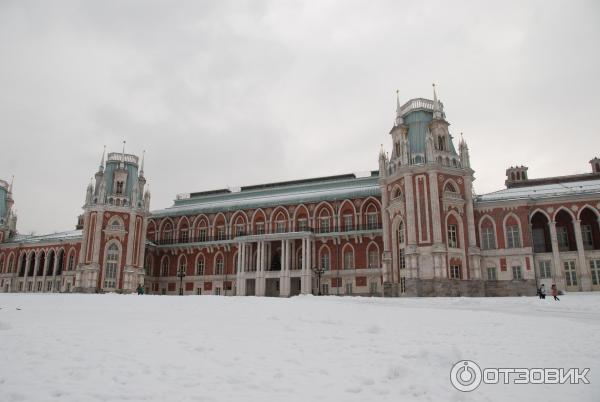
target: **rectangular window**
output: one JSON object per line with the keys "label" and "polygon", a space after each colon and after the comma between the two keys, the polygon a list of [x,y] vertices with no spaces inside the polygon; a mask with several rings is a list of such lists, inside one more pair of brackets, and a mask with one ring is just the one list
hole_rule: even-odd
{"label": "rectangular window", "polygon": [[522,274],[522,270],[521,266],[512,266],[512,270],[513,280],[521,280],[523,279]]}
{"label": "rectangular window", "polygon": [[590,264],[592,279],[592,284],[597,286],[600,285],[600,259],[595,259],[597,260],[590,260]]}
{"label": "rectangular window", "polygon": [[541,279],[543,279],[552,278],[551,265],[551,261],[549,260],[541,260],[543,261],[539,261],[538,266],[539,264],[539,275]]}
{"label": "rectangular window", "polygon": [[592,226],[590,225],[581,225],[582,238],[584,249],[588,250],[593,248],[593,243]]}
{"label": "rectangular window", "polygon": [[180,234],[181,234],[180,238],[180,242],[183,243],[188,243],[189,238],[189,234],[187,228],[186,230],[182,230]]}
{"label": "rectangular window", "polygon": [[487,278],[488,280],[493,281],[497,280],[497,268],[494,266],[491,266],[487,267]]}
{"label": "rectangular window", "polygon": [[201,242],[205,242],[207,239],[207,229],[205,228],[201,228],[199,231],[198,241]]}
{"label": "rectangular window", "polygon": [[507,248],[520,248],[521,246],[519,229],[518,225],[512,225],[507,227]]}
{"label": "rectangular window", "polygon": [[328,295],[329,293],[329,285],[327,284],[323,284],[321,285],[322,289],[322,295]]}
{"label": "rectangular window", "polygon": [[259,235],[263,235],[265,232],[264,226],[264,222],[260,222],[256,224],[256,229],[257,233],[255,234]]}
{"label": "rectangular window", "polygon": [[197,276],[201,276],[204,275],[205,267],[205,263],[204,258],[199,258],[197,264],[196,274]]}
{"label": "rectangular window", "polygon": [[203,294],[202,293],[202,291],[201,287],[198,287],[196,290],[196,294],[199,295]]}
{"label": "rectangular window", "polygon": [[223,226],[219,226],[217,229],[217,239],[220,240],[224,240],[226,236],[225,235],[225,227]]}
{"label": "rectangular window", "polygon": [[453,248],[458,248],[457,235],[457,226],[453,224],[449,224],[451,225],[448,225],[448,247]]}
{"label": "rectangular window", "polygon": [[222,290],[218,287],[216,287],[214,291],[214,294],[218,296],[218,294],[219,296],[221,292],[219,291]]}
{"label": "rectangular window", "polygon": [[370,294],[372,295],[377,294],[377,282],[370,282]]}
{"label": "rectangular window", "polygon": [[45,290],[49,292],[50,290],[51,292],[52,286],[52,282],[48,282],[47,285],[47,289]]}
{"label": "rectangular window", "polygon": [[236,235],[239,236],[243,236],[244,234],[244,224],[239,224],[237,225],[236,226]]}
{"label": "rectangular window", "polygon": [[563,226],[558,226],[556,227],[558,246],[560,251],[567,251],[569,250],[569,246],[568,233],[567,227]]}
{"label": "rectangular window", "polygon": [[42,282],[40,281],[41,282],[37,282],[37,290],[38,292],[42,290]]}
{"label": "rectangular window", "polygon": [[343,269],[353,269],[354,267],[353,260],[354,260],[352,251],[346,251],[344,254],[344,264]]}
{"label": "rectangular window", "polygon": [[298,231],[303,232],[303,231],[307,231],[308,227],[307,223],[307,219],[299,219],[298,222]]}
{"label": "rectangular window", "polygon": [[367,216],[367,229],[370,230],[378,229],[378,224],[377,213],[373,212],[374,213],[368,213]]}
{"label": "rectangular window", "polygon": [[401,293],[405,293],[406,291],[406,279],[405,277],[401,277],[400,280],[400,291]]}
{"label": "rectangular window", "polygon": [[344,215],[344,230],[347,231],[352,231],[353,229],[353,222],[352,215]]}
{"label": "rectangular window", "polygon": [[482,230],[482,248],[485,250],[489,250],[494,249],[496,248],[495,241],[494,231],[493,227],[484,227]]}
{"label": "rectangular window", "polygon": [[574,259],[569,261],[565,261],[563,262],[565,274],[566,284],[568,286],[577,286],[578,282],[577,281],[577,276],[575,268],[575,263]]}
{"label": "rectangular window", "polygon": [[330,217],[323,217],[321,218],[320,219],[320,233],[327,233],[330,231],[329,218]]}
{"label": "rectangular window", "polygon": [[452,265],[450,268],[450,278],[453,279],[460,279],[460,268],[462,268],[458,265]]}

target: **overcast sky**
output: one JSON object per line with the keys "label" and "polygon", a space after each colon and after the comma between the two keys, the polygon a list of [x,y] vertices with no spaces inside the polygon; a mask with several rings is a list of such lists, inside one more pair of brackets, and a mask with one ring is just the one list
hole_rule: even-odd
{"label": "overcast sky", "polygon": [[530,177],[589,172],[589,159],[600,154],[600,1],[523,2],[327,1],[42,1],[0,0],[0,179],[15,175],[15,199],[20,233],[41,233],[73,229],[84,201],[86,185],[97,169],[104,144],[113,152],[126,140],[128,152],[139,154],[146,149],[146,175],[152,191],[152,209],[168,207],[177,193],[377,169],[377,156],[381,142],[391,150],[389,133],[394,117],[396,88],[402,101],[417,97],[431,97],[431,82],[435,82],[455,139],[462,131],[471,149],[471,163],[476,172],[475,190],[480,194],[502,188],[505,168],[518,163],[528,165]]}

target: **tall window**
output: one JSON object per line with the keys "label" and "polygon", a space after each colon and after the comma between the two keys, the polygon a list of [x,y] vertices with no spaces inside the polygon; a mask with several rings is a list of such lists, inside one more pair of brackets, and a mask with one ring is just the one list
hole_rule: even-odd
{"label": "tall window", "polygon": [[205,228],[200,228],[199,230],[198,241],[201,242],[205,242],[207,237],[207,229]]}
{"label": "tall window", "polygon": [[216,270],[215,274],[218,275],[223,275],[224,269],[224,260],[222,256],[218,256],[216,260]]}
{"label": "tall window", "polygon": [[375,268],[379,267],[379,257],[377,249],[373,249],[368,252],[368,267],[371,268]]}
{"label": "tall window", "polygon": [[595,285],[600,285],[600,259],[595,259],[597,260],[590,260],[590,264],[592,279],[592,284]]}
{"label": "tall window", "polygon": [[225,227],[223,226],[219,226],[217,229],[217,239],[220,240],[224,240],[225,238]]}
{"label": "tall window", "polygon": [[236,227],[236,235],[239,236],[243,236],[244,234],[244,224],[237,224]]}
{"label": "tall window", "polygon": [[182,229],[180,233],[180,242],[183,243],[187,243],[189,239],[189,233],[187,228],[183,229]]}
{"label": "tall window", "polygon": [[585,225],[581,225],[582,238],[584,249],[592,249],[593,247],[593,242],[592,227],[591,225],[583,224]]}
{"label": "tall window", "polygon": [[117,276],[118,263],[119,257],[119,247],[114,243],[109,246],[107,251],[105,271],[104,278],[104,288],[116,288]]}
{"label": "tall window", "polygon": [[320,261],[321,268],[325,270],[329,270],[330,266],[330,262],[329,253],[325,250],[321,252]]}
{"label": "tall window", "polygon": [[13,260],[12,256],[9,256],[8,261],[8,273],[12,273],[13,271]]}
{"label": "tall window", "polygon": [[496,247],[494,230],[493,227],[489,226],[487,227],[482,228],[482,247],[484,250],[488,250],[495,249]]}
{"label": "tall window", "polygon": [[3,268],[4,270],[4,256],[0,256],[0,273],[4,273]]}
{"label": "tall window", "polygon": [[512,270],[513,280],[519,280],[523,279],[522,274],[522,270],[521,266],[512,266]]}
{"label": "tall window", "polygon": [[405,241],[404,225],[401,221],[400,223],[397,230],[397,234],[398,244],[403,244]]}
{"label": "tall window", "polygon": [[574,259],[569,261],[564,261],[564,268],[566,281],[566,285],[569,286],[577,286],[578,282],[577,281],[577,276],[575,268],[575,263]]}
{"label": "tall window", "polygon": [[308,226],[307,224],[307,220],[306,218],[302,218],[298,220],[298,231],[307,231]]}
{"label": "tall window", "polygon": [[457,231],[457,227],[455,224],[452,224],[448,225],[448,247],[453,248],[458,248]]}
{"label": "tall window", "polygon": [[403,269],[406,268],[406,261],[404,249],[399,249],[399,254],[398,252],[399,259],[398,257],[399,263],[399,269]]}
{"label": "tall window", "polygon": [[490,280],[497,280],[497,270],[495,266],[488,266],[487,269],[487,279]]}
{"label": "tall window", "polygon": [[534,229],[533,228],[532,234],[533,240],[534,252],[546,252],[546,247],[545,234],[544,229],[538,228]]}
{"label": "tall window", "polygon": [[123,182],[121,181],[117,181],[116,184],[116,194],[119,195],[123,194]]}
{"label": "tall window", "polygon": [[276,233],[284,233],[285,231],[285,222],[284,220],[280,220],[276,222]]}
{"label": "tall window", "polygon": [[265,233],[264,226],[264,222],[260,222],[256,223],[256,233],[257,235],[261,235]]}
{"label": "tall window", "polygon": [[326,233],[330,232],[329,217],[327,216],[325,217],[320,217],[320,232],[322,233]]}
{"label": "tall window", "polygon": [[344,227],[345,231],[352,231],[353,229],[353,222],[352,215],[348,214],[349,215],[344,215]]}
{"label": "tall window", "polygon": [[371,212],[367,214],[367,229],[370,230],[376,229],[378,228],[378,224],[377,213],[375,212]]}
{"label": "tall window", "polygon": [[507,226],[507,247],[510,248],[520,248],[521,246],[519,229],[518,225],[509,225],[511,226]]}
{"label": "tall window", "polygon": [[550,278],[552,277],[551,266],[551,261],[549,260],[542,260],[538,262],[539,268],[539,275],[541,279],[545,279]]}
{"label": "tall window", "polygon": [[169,262],[168,258],[164,258],[161,265],[161,276],[165,277],[168,276],[169,272]]}
{"label": "tall window", "polygon": [[453,279],[460,279],[460,266],[458,265],[451,265],[450,268],[450,278]]}
{"label": "tall window", "polygon": [[354,255],[353,250],[349,249],[344,252],[344,269],[353,269],[354,267]]}
{"label": "tall window", "polygon": [[187,262],[186,258],[183,256],[179,259],[179,263],[178,272],[184,272],[184,274],[187,270],[186,268]]}
{"label": "tall window", "polygon": [[568,251],[569,249],[569,245],[568,232],[567,227],[563,226],[557,226],[556,229],[558,245],[560,251]]}
{"label": "tall window", "polygon": [[68,270],[71,271],[74,269],[74,256],[75,255],[71,254],[68,259]]}

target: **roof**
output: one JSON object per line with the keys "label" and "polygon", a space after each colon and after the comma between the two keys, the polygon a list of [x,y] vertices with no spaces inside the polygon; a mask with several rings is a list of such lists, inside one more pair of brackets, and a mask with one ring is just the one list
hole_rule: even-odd
{"label": "roof", "polygon": [[475,202],[486,202],[525,199],[535,199],[577,195],[600,194],[600,179],[596,180],[589,180],[574,182],[556,183],[523,187],[509,188],[486,194],[477,196]]}
{"label": "roof", "polygon": [[379,197],[381,193],[378,182],[378,171],[372,171],[368,177],[358,177],[354,174],[342,175],[257,185],[241,187],[240,191],[232,192],[205,192],[193,193],[186,197],[181,197],[175,201],[174,205],[165,209],[152,211],[153,217],[173,216],[177,215],[203,213],[232,211],[244,209],[284,205],[295,205],[303,203],[311,203],[374,196]]}
{"label": "roof", "polygon": [[14,243],[35,243],[52,242],[56,242],[66,240],[76,240],[82,238],[82,230],[73,230],[71,231],[59,232],[50,234],[42,235],[17,235],[9,239],[5,244]]}

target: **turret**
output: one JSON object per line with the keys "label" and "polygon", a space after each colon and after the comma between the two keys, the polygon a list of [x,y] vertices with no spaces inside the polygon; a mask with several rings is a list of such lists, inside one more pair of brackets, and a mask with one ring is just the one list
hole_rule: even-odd
{"label": "turret", "polygon": [[383,145],[381,145],[381,148],[379,154],[379,167],[380,177],[387,177],[388,173],[388,164],[387,157],[384,150]]}
{"label": "turret", "polygon": [[591,165],[592,169],[592,173],[600,173],[600,158],[596,157],[595,157],[589,162]]}
{"label": "turret", "polygon": [[520,166],[512,166],[506,170],[506,179],[505,184],[509,189],[513,184],[528,180],[527,177],[527,173],[528,167],[522,165]]}

